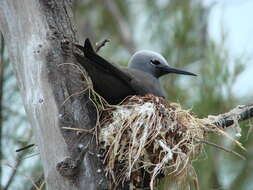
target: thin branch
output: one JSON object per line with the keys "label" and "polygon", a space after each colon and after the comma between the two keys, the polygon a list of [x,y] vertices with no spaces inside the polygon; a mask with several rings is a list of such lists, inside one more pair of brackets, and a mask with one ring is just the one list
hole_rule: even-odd
{"label": "thin branch", "polygon": [[109,39],[104,39],[104,40],[96,43],[96,52],[98,52],[102,47],[106,45],[107,42],[111,42],[110,41]]}
{"label": "thin branch", "polygon": [[226,128],[236,123],[237,122],[243,121],[249,119],[253,117],[253,104],[248,104],[250,105],[239,105],[233,109],[226,113],[221,114],[217,116],[214,116],[215,122],[214,120],[213,124],[219,127]]}
{"label": "thin branch", "polygon": [[23,158],[26,154],[26,152],[22,152],[19,156],[18,154],[18,157],[16,161],[16,163],[13,170],[12,171],[12,172],[8,180],[8,181],[3,189],[6,190],[8,190],[10,186],[14,180],[17,173],[19,167],[20,167],[23,160]]}
{"label": "thin branch", "polygon": [[222,150],[226,152],[231,153],[239,157],[244,160],[246,160],[246,158],[240,154],[234,151],[223,147],[211,142],[201,139],[199,139],[195,138],[194,140],[200,143],[203,143],[207,145],[212,146],[218,149]]}
{"label": "thin branch", "polygon": [[36,144],[29,144],[25,146],[16,150],[16,152],[20,152],[30,148],[34,146]]}

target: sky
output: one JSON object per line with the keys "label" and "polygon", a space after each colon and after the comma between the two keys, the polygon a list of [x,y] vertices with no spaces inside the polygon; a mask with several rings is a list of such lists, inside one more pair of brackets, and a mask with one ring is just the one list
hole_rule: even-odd
{"label": "sky", "polygon": [[253,31],[253,0],[204,0],[205,4],[209,5],[213,3],[213,7],[210,13],[209,18],[209,33],[211,37],[215,40],[219,42],[221,41],[221,30],[225,31],[227,34],[227,39],[226,46],[231,54],[232,57],[244,56],[249,58],[247,62],[246,69],[239,77],[233,88],[233,91],[235,95],[240,97],[249,95],[253,95],[252,88],[253,90],[253,45],[252,41]]}

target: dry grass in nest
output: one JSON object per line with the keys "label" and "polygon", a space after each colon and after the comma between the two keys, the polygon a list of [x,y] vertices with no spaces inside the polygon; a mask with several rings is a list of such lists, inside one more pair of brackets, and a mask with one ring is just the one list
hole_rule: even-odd
{"label": "dry grass in nest", "polygon": [[102,112],[100,119],[100,132],[99,137],[100,143],[105,151],[104,161],[107,173],[112,180],[115,187],[126,181],[130,181],[132,188],[142,188],[144,181],[148,181],[150,188],[153,189],[156,181],[167,176],[173,181],[177,183],[183,182],[191,176],[195,179],[195,172],[191,164],[192,160],[196,159],[201,152],[203,143],[199,142],[206,137],[206,132],[211,131],[220,134],[225,134],[220,129],[212,125],[210,120],[206,119],[199,119],[193,116],[188,110],[183,110],[178,104],[168,104],[164,99],[151,95],[147,95],[143,97],[134,96],[126,100],[119,106],[115,106]]}

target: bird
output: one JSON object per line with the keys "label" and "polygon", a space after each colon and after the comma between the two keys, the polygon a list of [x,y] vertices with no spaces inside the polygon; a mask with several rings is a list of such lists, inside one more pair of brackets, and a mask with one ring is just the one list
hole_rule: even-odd
{"label": "bird", "polygon": [[110,104],[114,105],[119,103],[127,97],[134,95],[138,95],[143,96],[148,94],[152,94],[159,97],[165,97],[164,91],[160,83],[159,78],[164,75],[171,73],[187,75],[198,76],[196,74],[186,71],[174,68],[169,65],[164,57],[160,54],[156,52],[148,50],[142,50],[138,51],[130,58],[129,63],[127,67],[123,67],[113,64],[106,60],[95,52],[93,48],[89,39],[87,38],[84,43],[84,46],[76,44],[75,45],[80,51],[81,49],[82,54],[75,52],[74,51],[74,55],[78,63],[86,70],[92,81],[94,90],[101,96]]}

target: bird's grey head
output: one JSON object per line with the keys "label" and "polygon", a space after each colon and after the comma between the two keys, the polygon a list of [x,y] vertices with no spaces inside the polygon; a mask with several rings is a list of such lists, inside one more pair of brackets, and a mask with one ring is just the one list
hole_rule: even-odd
{"label": "bird's grey head", "polygon": [[136,69],[141,71],[146,72],[157,78],[158,78],[163,75],[170,73],[174,73],[188,75],[190,75],[197,76],[193,73],[173,68],[169,66],[165,58],[161,55],[155,52],[147,50],[143,50],[136,52],[131,58],[128,65],[129,69],[130,68]]}

